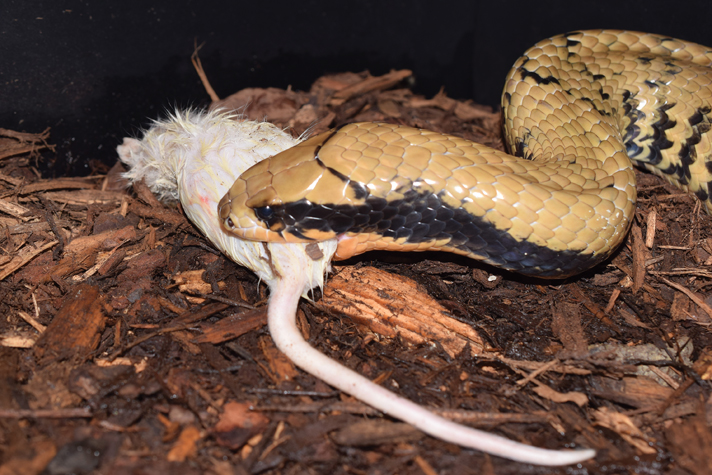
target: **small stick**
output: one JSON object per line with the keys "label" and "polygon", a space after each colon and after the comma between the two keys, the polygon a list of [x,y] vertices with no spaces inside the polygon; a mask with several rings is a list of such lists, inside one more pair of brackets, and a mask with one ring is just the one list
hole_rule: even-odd
{"label": "small stick", "polygon": [[201,43],[200,45],[197,45],[197,38],[194,42],[194,50],[191,56],[191,61],[207,93],[210,97],[213,102],[217,102],[221,99],[219,97],[212,87],[205,73],[200,59],[198,53],[205,43]]}
{"label": "small stick", "polygon": [[0,409],[0,419],[22,419],[26,418],[35,419],[44,419],[48,418],[52,419],[65,418],[92,418],[92,411],[88,408],[69,408],[67,409]]}
{"label": "small stick", "polygon": [[648,215],[646,222],[646,231],[645,244],[648,249],[652,249],[656,232],[657,214],[654,208]]}

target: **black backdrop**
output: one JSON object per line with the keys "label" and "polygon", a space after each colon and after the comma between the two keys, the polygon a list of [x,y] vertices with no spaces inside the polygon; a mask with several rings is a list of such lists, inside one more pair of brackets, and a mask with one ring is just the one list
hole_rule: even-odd
{"label": "black backdrop", "polygon": [[650,31],[712,45],[712,3],[708,0],[588,1],[453,1],[367,1],[279,0],[261,1],[171,0],[75,1],[49,0],[3,0],[0,4],[0,127],[36,132],[52,126],[52,142],[58,145],[56,160],[45,171],[46,176],[86,173],[89,158],[114,163],[116,146],[124,135],[134,135],[167,108],[205,105],[209,101],[189,61],[195,40],[206,43],[200,54],[208,76],[221,98],[246,86],[306,89],[314,79],[329,72],[369,70],[378,75],[396,67],[414,70],[417,92],[431,96],[443,85],[450,96],[496,105],[505,73],[520,53],[540,39],[569,30],[600,27]]}

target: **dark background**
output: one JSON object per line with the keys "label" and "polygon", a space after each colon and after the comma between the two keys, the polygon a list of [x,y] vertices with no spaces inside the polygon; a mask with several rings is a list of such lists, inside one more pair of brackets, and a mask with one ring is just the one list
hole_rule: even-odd
{"label": "dark background", "polygon": [[48,176],[86,174],[90,158],[111,164],[115,159],[115,148],[125,135],[135,135],[168,108],[206,105],[209,100],[189,60],[195,40],[206,43],[200,53],[207,75],[221,98],[246,87],[270,87],[307,89],[317,77],[330,72],[369,70],[380,75],[392,69],[411,68],[416,76],[415,92],[431,96],[443,85],[450,96],[496,106],[507,69],[526,48],[545,37],[571,30],[591,28],[617,28],[654,32],[712,45],[712,4],[709,0],[681,1],[496,1],[335,1],[313,0],[293,1],[137,0],[111,1],[27,1],[3,0],[0,11],[0,127],[35,132],[52,127],[51,141],[58,145],[55,160],[48,160],[43,172]]}

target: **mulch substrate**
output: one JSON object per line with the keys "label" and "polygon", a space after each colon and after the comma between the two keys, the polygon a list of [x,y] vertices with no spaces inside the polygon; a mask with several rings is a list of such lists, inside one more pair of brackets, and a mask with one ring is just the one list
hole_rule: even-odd
{"label": "mulch substrate", "polygon": [[[549,468],[518,464],[438,441],[386,417],[295,368],[274,346],[264,325],[268,292],[252,273],[217,253],[179,211],[160,204],[144,186],[127,189],[119,165],[87,176],[42,180],[35,168],[41,149],[51,147],[51,136],[0,131],[0,475],[21,474],[357,474],[468,474],[589,473],[712,474],[712,333],[712,222],[696,200],[650,175],[639,173],[639,206],[632,231],[615,257],[588,273],[562,282],[533,281],[448,254],[371,253],[336,265],[323,299],[301,303],[298,317],[303,333],[316,348],[392,390],[462,422],[530,444],[548,448],[587,447],[598,450],[598,457],[577,467]],[[246,89],[212,105],[242,110],[248,118],[271,121],[299,135],[307,129],[314,133],[351,121],[387,121],[456,134],[501,149],[499,112],[469,102],[455,101],[442,93],[430,99],[414,95],[405,85],[411,79],[409,71],[396,71],[381,77],[350,73],[319,78],[309,92],[272,89]],[[427,320],[397,332],[368,312],[380,306],[402,315],[432,309],[464,343],[431,340]],[[332,287],[360,302],[361,311],[347,317],[349,305],[334,300]],[[386,288],[405,285],[407,298],[363,286],[364,278]]]}

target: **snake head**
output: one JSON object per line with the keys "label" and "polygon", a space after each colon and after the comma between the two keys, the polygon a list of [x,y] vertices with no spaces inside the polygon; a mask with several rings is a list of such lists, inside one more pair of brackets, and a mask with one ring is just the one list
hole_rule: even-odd
{"label": "snake head", "polygon": [[366,218],[357,216],[369,193],[364,186],[351,180],[344,174],[325,164],[318,156],[333,135],[331,131],[316,136],[298,145],[256,164],[241,175],[220,202],[218,208],[220,219],[224,230],[244,239],[268,242],[308,242],[329,240],[350,231]]}
{"label": "snake head", "polygon": [[247,192],[247,177],[241,176],[235,182],[226,195],[222,198],[218,205],[218,212],[222,228],[229,233],[248,240],[268,242],[287,242],[283,234],[286,224],[279,211],[281,204],[272,186],[265,187],[254,196],[249,196]]}

